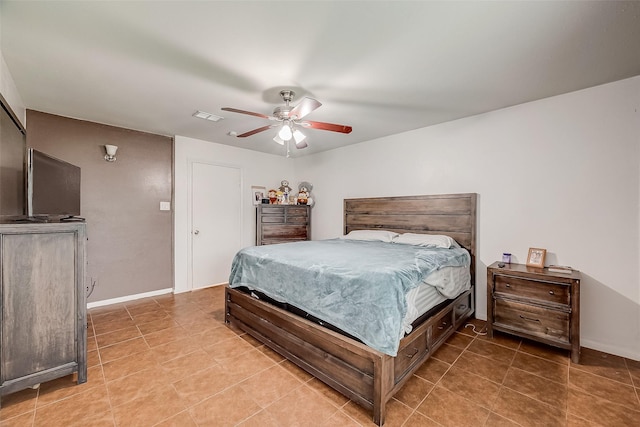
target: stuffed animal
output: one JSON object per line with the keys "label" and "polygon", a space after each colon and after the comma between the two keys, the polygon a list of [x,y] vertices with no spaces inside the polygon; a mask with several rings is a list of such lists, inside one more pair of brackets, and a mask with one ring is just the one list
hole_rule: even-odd
{"label": "stuffed animal", "polygon": [[311,191],[313,187],[311,183],[307,182],[301,182],[298,187],[299,188],[298,199],[298,204],[305,205],[313,205],[313,200],[311,197]]}
{"label": "stuffed animal", "polygon": [[303,186],[301,186],[297,197],[297,203],[300,205],[306,205],[308,201],[309,193],[307,188]]}
{"label": "stuffed animal", "polygon": [[273,189],[270,189],[268,192],[269,203],[271,204],[275,204],[277,201],[277,190]]}
{"label": "stuffed animal", "polygon": [[292,188],[289,186],[289,182],[287,180],[283,180],[282,182],[281,180],[281,186],[279,187],[279,191],[281,192],[283,196],[281,204],[289,204],[289,198],[292,192]]}

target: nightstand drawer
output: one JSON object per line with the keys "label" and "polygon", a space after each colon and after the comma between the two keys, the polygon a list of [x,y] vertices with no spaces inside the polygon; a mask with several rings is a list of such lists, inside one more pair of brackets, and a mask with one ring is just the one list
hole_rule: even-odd
{"label": "nightstand drawer", "polygon": [[570,286],[556,283],[541,281],[535,281],[512,276],[500,275],[495,275],[495,288],[493,292],[507,294],[519,298],[524,298],[565,305],[570,305]]}
{"label": "nightstand drawer", "polygon": [[524,304],[510,300],[496,299],[494,313],[494,326],[512,329],[519,332],[524,332],[542,338],[569,343],[570,341],[569,333],[570,313]]}

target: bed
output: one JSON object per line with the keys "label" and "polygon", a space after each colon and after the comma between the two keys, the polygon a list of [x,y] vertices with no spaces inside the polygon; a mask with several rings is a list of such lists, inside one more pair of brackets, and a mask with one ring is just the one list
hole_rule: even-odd
{"label": "bed", "polygon": [[384,230],[400,233],[412,233],[448,235],[468,251],[470,258],[471,287],[457,296],[439,303],[416,323],[410,333],[400,339],[396,351],[381,351],[363,343],[363,341],[326,327],[283,308],[253,297],[237,289],[226,287],[226,323],[244,331],[355,402],[372,411],[374,422],[381,426],[384,422],[386,404],[411,376],[474,311],[474,291],[476,239],[476,193],[458,194],[350,199],[344,200],[344,234],[357,230]]}

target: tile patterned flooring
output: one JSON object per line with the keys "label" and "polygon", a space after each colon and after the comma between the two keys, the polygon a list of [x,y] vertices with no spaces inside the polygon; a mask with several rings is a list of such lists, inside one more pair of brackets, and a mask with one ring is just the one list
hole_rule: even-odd
{"label": "tile patterned flooring", "polygon": [[[185,426],[372,426],[370,413],[348,400],[245,334],[239,334],[224,326],[223,287],[214,287],[186,294],[167,295],[89,310],[89,359],[88,382],[78,386],[70,376],[42,384],[38,390],[29,389],[3,397],[0,412],[0,426]],[[482,330],[485,322],[473,320],[475,328],[461,327],[408,382],[389,404],[386,426],[640,426],[640,362],[583,348],[581,365],[571,363],[566,352],[504,335],[497,335],[491,340],[473,332]]]}

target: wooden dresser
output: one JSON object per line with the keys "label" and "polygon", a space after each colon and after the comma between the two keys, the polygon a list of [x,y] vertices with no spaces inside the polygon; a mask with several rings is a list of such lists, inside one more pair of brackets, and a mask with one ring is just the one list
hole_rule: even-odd
{"label": "wooden dresser", "polygon": [[265,204],[257,206],[256,221],[256,245],[264,245],[297,241],[310,240],[310,211],[311,207],[307,205],[280,205]]}
{"label": "wooden dresser", "polygon": [[77,372],[77,383],[84,383],[87,379],[87,352],[85,268],[86,224],[76,223],[52,223],[0,224],[0,293],[2,297],[0,308],[0,396]]}
{"label": "wooden dresser", "polygon": [[487,268],[487,334],[490,338],[496,330],[544,343],[571,351],[571,360],[575,363],[579,363],[580,349],[580,273],[575,271],[570,274],[552,273],[545,268],[534,268],[519,264],[506,264],[500,268],[497,262]]}

